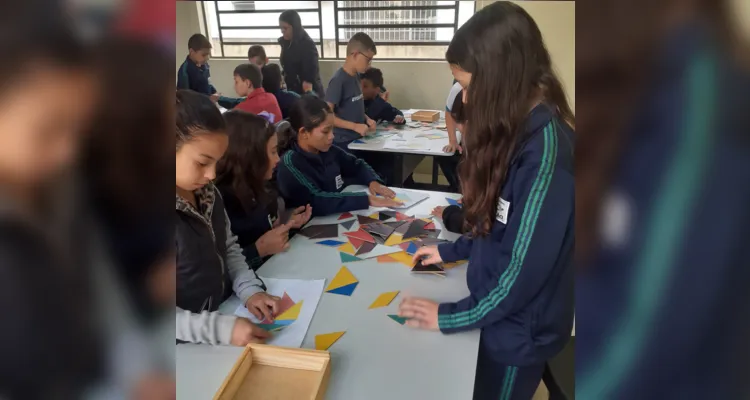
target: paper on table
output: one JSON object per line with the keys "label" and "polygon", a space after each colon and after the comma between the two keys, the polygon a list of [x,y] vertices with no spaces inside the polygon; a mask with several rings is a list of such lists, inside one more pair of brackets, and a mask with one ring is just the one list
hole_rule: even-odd
{"label": "paper on table", "polygon": [[[261,277],[267,288],[267,293],[281,297],[285,291],[295,303],[303,302],[302,308],[296,321],[283,329],[274,333],[272,338],[267,343],[272,345],[298,348],[301,346],[321,297],[325,283],[325,279],[317,280],[305,280],[287,279],[265,278]],[[240,305],[235,311],[235,315],[249,319],[255,323],[261,322],[247,310],[244,305]]]}

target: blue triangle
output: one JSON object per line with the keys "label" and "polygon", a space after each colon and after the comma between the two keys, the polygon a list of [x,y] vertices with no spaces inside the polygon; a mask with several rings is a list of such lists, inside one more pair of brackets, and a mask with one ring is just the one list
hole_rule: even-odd
{"label": "blue triangle", "polygon": [[451,205],[460,206],[460,205],[457,200],[455,200],[450,198],[446,198],[447,202]]}
{"label": "blue triangle", "polygon": [[351,296],[351,295],[358,284],[360,282],[356,282],[351,284],[347,285],[334,289],[328,291],[328,293],[338,294],[340,295]]}
{"label": "blue triangle", "polygon": [[357,261],[361,261],[363,259],[358,258],[358,257],[341,252],[340,253],[341,262],[344,263]]}
{"label": "blue triangle", "polygon": [[406,253],[413,255],[417,250],[418,249],[415,243],[411,242],[413,243],[410,243],[406,250]]}

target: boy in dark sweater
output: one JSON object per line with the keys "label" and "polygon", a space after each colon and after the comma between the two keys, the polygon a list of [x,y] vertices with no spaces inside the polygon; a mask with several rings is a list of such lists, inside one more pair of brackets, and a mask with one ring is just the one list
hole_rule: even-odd
{"label": "boy in dark sweater", "polygon": [[214,95],[217,91],[210,81],[210,71],[207,62],[210,57],[212,46],[209,40],[203,34],[193,34],[188,41],[189,53],[185,60],[178,70],[177,89],[188,89],[208,95]]}
{"label": "boy in dark sweater", "polygon": [[365,112],[368,117],[376,121],[383,121],[392,122],[396,124],[404,124],[405,120],[402,112],[394,107],[381,97],[383,82],[383,78],[382,71],[377,68],[369,68],[365,73],[361,74],[360,78],[364,100]]}

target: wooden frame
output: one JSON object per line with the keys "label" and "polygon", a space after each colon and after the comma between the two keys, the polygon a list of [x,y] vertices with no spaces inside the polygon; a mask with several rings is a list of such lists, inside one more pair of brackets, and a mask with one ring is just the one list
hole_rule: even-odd
{"label": "wooden frame", "polygon": [[265,399],[269,398],[323,400],[325,395],[330,374],[330,353],[326,351],[303,349],[288,348],[257,344],[249,344],[240,356],[214,397],[214,400]]}

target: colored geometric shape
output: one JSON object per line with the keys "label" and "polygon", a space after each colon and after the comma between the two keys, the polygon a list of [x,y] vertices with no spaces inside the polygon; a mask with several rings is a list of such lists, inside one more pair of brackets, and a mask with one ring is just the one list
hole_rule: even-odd
{"label": "colored geometric shape", "polygon": [[431,223],[426,224],[423,229],[428,230],[432,230],[436,229],[434,222],[429,222]]}
{"label": "colored geometric shape", "polygon": [[398,244],[398,248],[399,246],[403,251],[407,251],[407,250],[412,243],[413,245],[413,242],[405,242]]}
{"label": "colored geometric shape", "polygon": [[371,243],[367,242],[365,242],[357,249],[356,256],[360,256],[362,254],[368,253],[373,250],[376,246],[376,244]]}
{"label": "colored geometric shape", "polygon": [[323,228],[324,230],[323,225],[312,225],[314,226],[309,226],[302,229],[299,233],[300,235],[305,236],[309,238],[313,238],[317,235],[321,233],[322,233]]}
{"label": "colored geometric shape", "polygon": [[396,218],[399,213],[395,211],[381,211],[380,214],[383,215],[383,214],[390,217],[391,218]]}
{"label": "colored geometric shape", "polygon": [[394,291],[390,292],[386,292],[379,295],[375,300],[369,307],[369,309],[378,308],[388,306],[399,293],[399,291]]}
{"label": "colored geometric shape", "polygon": [[399,262],[398,260],[392,257],[391,258],[391,254],[386,255],[378,256],[377,259],[378,262],[383,263]]}
{"label": "colored geometric shape", "polygon": [[351,295],[358,284],[358,282],[347,285],[331,290],[327,291],[327,293],[343,295],[347,296],[351,296]]}
{"label": "colored geometric shape", "polygon": [[417,220],[412,222],[405,234],[403,236],[404,240],[405,239],[415,238],[426,234],[424,227],[426,225],[425,221]]}
{"label": "colored geometric shape", "polygon": [[418,260],[414,267],[412,269],[412,273],[439,273],[444,272],[443,268],[436,264],[424,265],[421,260]]}
{"label": "colored geometric shape", "polygon": [[412,242],[413,243],[409,243],[409,245],[407,249],[404,251],[408,254],[413,255],[418,249],[417,245],[416,244]]}
{"label": "colored geometric shape", "polygon": [[347,242],[338,247],[338,250],[344,253],[351,255],[355,255],[356,251],[352,243],[348,242]]}
{"label": "colored geometric shape", "polygon": [[[281,315],[282,314],[295,305],[295,303],[285,291],[278,304],[277,315]],[[269,318],[265,318],[264,320],[259,323],[263,324],[272,324],[275,322]]]}
{"label": "colored geometric shape", "polygon": [[390,227],[394,228],[394,233],[398,228],[407,223],[407,221],[392,221],[390,222],[384,222],[384,224]]}
{"label": "colored geometric shape", "polygon": [[345,263],[358,261],[362,261],[362,259],[357,257],[356,256],[344,253],[340,253],[340,258],[342,263]]}
{"label": "colored geometric shape", "polygon": [[342,213],[338,220],[341,220],[353,218],[353,215],[351,213],[347,212],[343,213]]}
{"label": "colored geometric shape", "polygon": [[393,314],[389,314],[388,317],[402,325],[404,325],[408,318],[397,316],[399,315]]}
{"label": "colored geometric shape", "polygon": [[397,227],[394,232],[403,236],[413,222],[413,219],[407,221],[403,221],[404,223]]}
{"label": "colored geometric shape", "polygon": [[451,205],[460,206],[460,203],[459,205],[458,200],[455,200],[450,198],[446,198],[446,199],[450,206]]}
{"label": "colored geometric shape", "polygon": [[410,217],[402,213],[398,212],[397,212],[395,217],[397,220],[398,221],[408,220],[411,219]]}
{"label": "colored geometric shape", "polygon": [[282,324],[273,323],[269,324],[264,324],[260,323],[256,325],[267,331],[272,332],[277,331],[286,327],[288,325]]}
{"label": "colored geometric shape", "polygon": [[413,257],[405,252],[397,252],[399,253],[395,253],[388,255],[397,262],[399,262],[411,268],[415,264],[413,260]]}
{"label": "colored geometric shape", "polygon": [[379,221],[379,213],[374,213],[368,216],[368,217],[377,221]]}
{"label": "colored geometric shape", "polygon": [[287,320],[296,320],[298,317],[302,307],[303,301],[300,301],[278,316],[275,321],[276,323],[280,323]]}
{"label": "colored geometric shape", "polygon": [[[358,249],[365,243],[370,243],[363,240],[351,237],[347,238],[354,248]],[[375,244],[373,243],[372,243],[373,245]]]}
{"label": "colored geometric shape", "polygon": [[325,241],[317,242],[317,244],[319,244],[331,247],[336,247],[346,243],[344,242],[333,240],[323,240]]}
{"label": "colored geometric shape", "polygon": [[352,232],[345,232],[344,235],[345,236],[352,238],[356,238],[365,241],[373,243],[375,243],[375,239],[373,238],[371,234],[360,228],[359,230]]}
{"label": "colored geometric shape", "polygon": [[381,221],[386,221],[392,218],[391,216],[384,214],[386,213],[380,212],[378,215],[378,219]]}
{"label": "colored geometric shape", "polygon": [[379,222],[379,220],[374,218],[372,218],[365,216],[359,215],[357,216],[358,220],[358,221],[361,226],[376,222]]}
{"label": "colored geometric shape", "polygon": [[342,222],[341,224],[344,228],[345,229],[351,229],[351,228],[355,222],[355,220],[349,220],[351,221]]}
{"label": "colored geometric shape", "polygon": [[320,350],[326,350],[342,336],[344,335],[345,331],[339,331],[341,332],[336,332],[324,334],[316,335],[315,338],[315,349]]}
{"label": "colored geometric shape", "polygon": [[343,266],[341,268],[334,277],[329,284],[326,289],[326,291],[337,288],[354,283],[359,282],[347,267]]}

